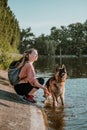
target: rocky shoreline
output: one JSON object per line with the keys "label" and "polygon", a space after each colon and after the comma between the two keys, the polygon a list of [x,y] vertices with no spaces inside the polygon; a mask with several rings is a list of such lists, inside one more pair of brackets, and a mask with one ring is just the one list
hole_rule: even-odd
{"label": "rocky shoreline", "polygon": [[8,79],[7,72],[2,70],[0,70],[0,118],[1,116],[0,121],[0,130],[47,130],[48,128],[47,118],[45,113],[42,109],[37,106],[26,103],[20,99],[20,98],[15,92],[12,86],[9,84]]}

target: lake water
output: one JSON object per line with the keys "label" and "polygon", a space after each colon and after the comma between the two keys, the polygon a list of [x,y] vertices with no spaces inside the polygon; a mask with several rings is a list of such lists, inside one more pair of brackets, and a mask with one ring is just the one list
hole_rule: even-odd
{"label": "lake water", "polygon": [[[54,109],[49,107],[45,107],[43,103],[40,102],[44,100],[43,94],[43,91],[41,90],[38,91],[37,95],[37,99],[39,103],[39,104],[45,111],[47,115],[48,118],[49,128],[47,129],[52,130],[87,130],[87,58],[83,58],[79,59],[75,58],[63,58],[62,61],[62,63],[66,65],[66,66],[68,77],[66,81],[65,88],[65,106],[64,108],[60,106],[59,108]],[[58,64],[60,60],[59,58],[43,57],[44,58],[39,58],[35,66],[37,69],[37,75],[41,77],[44,77],[45,81],[53,74],[54,70],[55,63],[56,64]]]}

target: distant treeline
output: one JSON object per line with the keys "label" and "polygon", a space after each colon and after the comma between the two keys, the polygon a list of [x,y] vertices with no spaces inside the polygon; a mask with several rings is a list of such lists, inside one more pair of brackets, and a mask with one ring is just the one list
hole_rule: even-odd
{"label": "distant treeline", "polygon": [[85,55],[87,54],[87,19],[83,24],[79,22],[77,23],[71,24],[67,26],[61,26],[60,28],[54,27],[53,26],[50,30],[50,35],[46,35],[42,34],[38,37],[34,37],[36,36],[32,33],[31,32],[31,28],[23,29],[21,32],[21,41],[19,45],[19,50],[22,54],[24,50],[29,48],[32,47],[36,47],[39,52],[39,54],[44,55],[59,55],[61,50],[61,53],[64,55],[74,55],[78,56]]}
{"label": "distant treeline", "polygon": [[84,54],[87,54],[87,20],[83,23],[77,22],[79,23],[73,23],[67,26],[62,26],[59,28],[58,28],[54,25],[55,26],[50,29],[50,35],[41,34],[40,36],[36,37],[32,31],[31,32],[31,27],[29,27],[25,29],[20,29],[18,21],[8,5],[8,0],[0,0],[0,63],[2,63],[6,61],[6,59],[10,59],[7,56],[6,52],[17,52],[22,53],[27,49],[32,48],[30,47],[35,47],[38,51],[40,55],[59,55],[60,53],[60,52],[64,55],[73,55],[80,56]]}

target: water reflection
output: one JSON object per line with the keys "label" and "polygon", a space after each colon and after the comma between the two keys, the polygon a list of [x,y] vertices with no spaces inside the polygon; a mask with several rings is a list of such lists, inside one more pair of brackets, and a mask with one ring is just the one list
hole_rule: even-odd
{"label": "water reflection", "polygon": [[46,108],[46,111],[49,123],[49,129],[47,130],[63,130],[65,125],[64,117],[65,117],[64,109],[61,107],[59,108],[54,109],[50,108]]}
{"label": "water reflection", "polygon": [[[86,57],[80,58],[72,58],[74,57],[70,58],[65,57],[65,59],[63,56],[62,61],[62,63],[66,65],[68,76],[70,78],[79,78],[83,77],[83,78],[87,77],[87,58]],[[59,64],[60,60],[60,58],[56,57],[48,57],[42,56],[44,57],[39,57],[38,61],[35,63],[37,70],[43,73],[43,72],[46,73],[44,72],[49,73],[53,73],[55,68],[55,64]]]}

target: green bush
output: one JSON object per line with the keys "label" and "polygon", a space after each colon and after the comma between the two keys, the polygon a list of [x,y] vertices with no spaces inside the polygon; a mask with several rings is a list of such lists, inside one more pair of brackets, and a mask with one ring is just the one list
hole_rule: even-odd
{"label": "green bush", "polygon": [[10,53],[6,52],[2,52],[1,54],[0,52],[0,69],[2,69],[7,70],[10,64],[13,60],[17,60],[21,58],[21,55],[20,54]]}
{"label": "green bush", "polygon": [[1,53],[0,58],[0,68],[3,69],[7,69],[9,65],[9,64],[11,61],[11,57],[9,57],[7,53]]}

